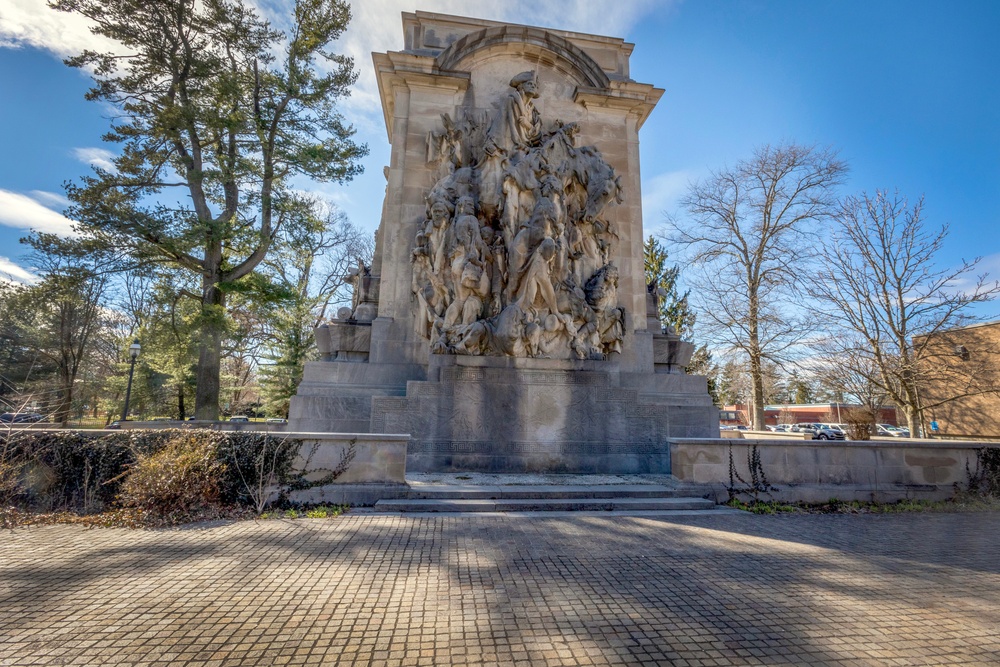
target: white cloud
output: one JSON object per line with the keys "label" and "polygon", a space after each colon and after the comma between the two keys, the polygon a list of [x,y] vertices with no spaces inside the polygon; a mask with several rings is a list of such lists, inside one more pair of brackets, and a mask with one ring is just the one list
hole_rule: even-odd
{"label": "white cloud", "polygon": [[80,161],[109,172],[112,173],[117,173],[117,169],[112,161],[115,156],[113,152],[106,149],[91,147],[86,147],[82,148],[73,148],[73,156]]}
{"label": "white cloud", "polygon": [[[420,7],[423,11],[450,14],[606,35],[624,36],[645,16],[654,11],[661,13],[679,4],[681,0],[628,0],[614,4],[587,0],[550,0],[542,3],[526,0],[508,0],[502,3],[483,3],[479,0],[423,0]],[[351,0],[352,20],[334,50],[353,57],[360,79],[343,107],[362,135],[379,135],[383,131],[381,110],[371,53],[375,52],[398,51],[404,46],[400,13],[414,10],[413,0]],[[78,15],[51,10],[43,0],[3,0],[0,4],[0,47],[29,46],[47,50],[59,56],[75,55],[86,49],[124,53],[124,48],[105,38],[91,34],[86,19]],[[287,27],[292,5],[291,0],[249,0],[278,28]]]}
{"label": "white cloud", "polygon": [[678,206],[681,198],[687,191],[690,183],[694,179],[693,172],[686,170],[679,170],[660,174],[642,180],[642,201],[644,224],[645,228],[653,228],[663,223],[664,214],[673,214]]}
{"label": "white cloud", "polygon": [[57,209],[62,209],[70,206],[70,201],[63,195],[46,191],[38,190],[33,190],[28,193],[31,198],[44,205],[50,208]]}
{"label": "white cloud", "polygon": [[30,197],[16,192],[0,189],[0,225],[21,229],[52,233],[64,236],[78,236],[72,229],[73,221],[46,207]]}
{"label": "white cloud", "polygon": [[79,15],[56,11],[50,8],[41,0],[3,0],[0,4],[0,47],[28,46],[43,49],[62,57],[77,54],[86,49],[101,51],[123,52],[122,47],[104,37],[93,35],[88,28],[89,21]]}
{"label": "white cloud", "polygon": [[15,283],[32,283],[38,280],[37,276],[15,263],[6,257],[0,256],[0,281]]}
{"label": "white cloud", "polygon": [[[1000,252],[981,257],[974,270],[950,282],[948,286],[949,291],[969,295],[973,294],[976,290],[979,278],[985,276],[985,283],[988,288],[1000,280]],[[949,270],[955,270],[957,266]]]}

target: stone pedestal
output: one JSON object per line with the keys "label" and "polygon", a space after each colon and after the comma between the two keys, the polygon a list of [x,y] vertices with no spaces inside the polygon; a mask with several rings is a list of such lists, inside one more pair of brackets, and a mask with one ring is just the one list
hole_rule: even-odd
{"label": "stone pedestal", "polygon": [[[372,400],[372,429],[376,432],[414,433],[408,449],[408,471],[449,471],[605,473],[670,473],[669,450],[662,445],[671,437],[687,437],[704,431],[704,422],[718,417],[710,405],[682,405],[657,402],[655,395],[644,395],[634,380],[607,362],[521,359],[510,359],[502,366],[490,358],[449,356],[431,365],[432,378],[408,383],[405,397],[379,397]],[[683,377],[673,388],[686,393],[703,389],[703,378]]]}

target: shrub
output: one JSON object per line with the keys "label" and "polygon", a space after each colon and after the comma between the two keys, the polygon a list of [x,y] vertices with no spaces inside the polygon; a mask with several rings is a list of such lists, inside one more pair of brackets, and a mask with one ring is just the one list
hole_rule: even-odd
{"label": "shrub", "polygon": [[219,432],[192,430],[178,433],[156,452],[139,454],[134,464],[129,467],[118,498],[121,505],[139,509],[162,516],[178,513],[186,513],[216,507],[220,504],[220,479],[225,471],[225,464],[219,460],[218,452],[220,441]]}
{"label": "shrub", "polygon": [[848,426],[849,431],[848,435],[851,440],[866,441],[870,440],[876,423],[876,413],[871,408],[865,407],[853,407],[851,408],[842,408],[842,418]]}
{"label": "shrub", "polygon": [[[128,519],[128,525],[145,525],[193,518],[200,509],[211,509],[210,515],[217,515],[216,510],[246,508],[259,515],[273,502],[286,508],[288,492],[329,484],[345,472],[355,456],[355,442],[351,440],[334,469],[312,469],[309,464],[318,447],[304,448],[299,440],[253,431],[230,432],[200,429],[158,429],[105,432],[60,430],[0,432],[0,510],[9,504],[20,515],[29,516],[31,512],[65,512],[85,514],[115,511]],[[291,468],[300,452],[311,471],[308,476]],[[125,525],[116,519],[113,525]]]}
{"label": "shrub", "polygon": [[[302,441],[276,437],[265,433],[245,432],[234,432],[221,444],[220,457],[226,464],[226,470],[221,480],[221,497],[224,502],[254,509],[257,514],[261,514],[269,503],[274,490],[287,484],[292,478],[292,464]],[[278,492],[283,494],[283,488]]]}
{"label": "shrub", "polygon": [[975,470],[971,470],[967,461],[966,468],[968,479],[968,489],[970,493],[1000,498],[1000,448],[994,447],[985,447],[977,450],[977,458]]}
{"label": "shrub", "polygon": [[168,432],[124,431],[112,433],[91,433],[75,431],[24,431],[11,431],[1,437],[0,448],[5,448],[20,466],[16,491],[10,500],[23,507],[47,512],[69,510],[87,513],[102,511],[111,505],[118,493],[125,468],[134,462],[137,453],[154,451],[170,438]]}

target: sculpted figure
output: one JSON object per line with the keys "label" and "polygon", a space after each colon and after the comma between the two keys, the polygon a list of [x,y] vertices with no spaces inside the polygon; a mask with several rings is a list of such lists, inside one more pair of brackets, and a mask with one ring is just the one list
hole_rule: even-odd
{"label": "sculpted figure", "polygon": [[462,329],[462,338],[451,348],[455,353],[469,355],[495,354],[518,357],[527,356],[528,352],[525,339],[525,330],[531,318],[515,304],[507,306],[497,317],[478,321]]}
{"label": "sculpted figure", "polygon": [[532,100],[538,97],[535,71],[527,71],[514,76],[509,83],[511,89],[501,104],[499,112],[489,125],[485,145],[485,152],[491,155],[498,151],[509,154],[515,146],[525,148],[536,143],[541,133],[541,120],[539,112],[535,108]]}
{"label": "sculpted figure", "polygon": [[545,307],[552,313],[559,314],[551,273],[556,252],[556,245],[553,239],[545,238],[534,253],[521,281],[517,296],[517,304],[523,311],[533,308],[536,297],[540,297]]}
{"label": "sculpted figure", "polygon": [[508,166],[504,173],[502,188],[503,195],[501,221],[501,228],[508,246],[521,227],[526,223],[536,203],[536,193],[542,188],[539,178],[544,172],[545,166],[540,154],[536,152],[522,158],[511,166]]}
{"label": "sculpted figure", "polygon": [[357,260],[357,266],[348,273],[347,281],[353,288],[351,309],[355,316],[359,305],[371,301],[372,279],[371,269],[359,257]]}
{"label": "sculpted figure", "polygon": [[431,205],[429,218],[426,222],[424,232],[426,239],[433,272],[441,276],[446,263],[447,247],[449,243],[451,207],[445,199],[434,199]]}
{"label": "sculpted figure", "polygon": [[624,311],[616,306],[617,300],[617,287],[619,276],[617,268],[612,264],[607,264],[598,271],[588,282],[584,290],[588,304],[597,312],[597,332],[605,352],[621,352],[621,339],[624,332]]}
{"label": "sculpted figure", "polygon": [[430,132],[427,136],[427,161],[436,165],[435,171],[439,179],[444,178],[451,174],[462,165],[462,156],[461,135],[452,122],[449,114],[442,114],[442,119],[445,129],[445,133]]}
{"label": "sculpted figure", "polygon": [[461,322],[464,326],[470,324],[479,318],[485,302],[490,292],[490,277],[486,267],[485,255],[488,250],[481,236],[479,222],[474,214],[474,204],[472,198],[466,197],[459,200],[457,215],[454,226],[453,244],[450,254],[450,265],[455,297],[445,315],[445,327]]}
{"label": "sculpted figure", "polygon": [[449,206],[460,198],[467,196],[474,196],[476,188],[476,173],[472,167],[462,167],[437,181],[427,196],[427,200],[431,202],[440,200],[449,202]]}
{"label": "sculpted figure", "polygon": [[433,270],[427,236],[422,231],[417,234],[414,249],[411,254],[411,259],[413,266],[413,274],[411,284],[411,289],[418,302],[417,315],[415,319],[415,327],[417,334],[425,338],[430,337],[432,327],[442,316],[447,303],[448,292],[441,277]]}
{"label": "sculpted figure", "polygon": [[549,163],[563,171],[568,170],[576,157],[575,138],[579,131],[579,125],[574,122],[565,124],[560,121],[556,121],[556,129],[542,141],[542,152]]}
{"label": "sculpted figure", "polygon": [[603,211],[612,203],[621,201],[621,181],[594,146],[576,146],[580,125],[557,121],[544,132],[534,101],[538,95],[534,71],[513,76],[494,112],[471,113],[463,108],[456,122],[447,114],[442,116],[443,130],[428,135],[428,162],[438,171],[437,181],[427,194],[428,212],[411,254],[416,333],[430,341],[434,353],[598,359],[621,349],[625,312],[617,305],[618,270],[610,263],[619,235]]}
{"label": "sculpted figure", "polygon": [[502,208],[504,179],[504,171],[516,162],[516,152],[526,153],[529,147],[537,144],[541,131],[540,113],[535,108],[532,100],[538,97],[535,73],[530,71],[516,75],[509,83],[511,89],[503,100],[498,111],[487,128],[483,149],[483,159],[479,166],[480,178],[480,206],[485,219],[489,221],[496,220]]}
{"label": "sculpted figure", "polygon": [[[549,197],[540,197],[537,201],[531,216],[527,222],[520,228],[511,245],[509,255],[509,280],[507,285],[508,301],[513,300],[519,291],[524,273],[527,269],[532,254],[541,242],[547,238],[555,242],[553,238],[556,234],[556,221],[559,216],[558,206]],[[561,243],[556,243],[555,254],[559,253]],[[553,266],[558,267],[558,259]]]}
{"label": "sculpted figure", "polygon": [[485,247],[484,260],[490,283],[490,298],[489,305],[490,315],[497,315],[502,309],[502,294],[503,286],[506,280],[506,254],[503,239],[497,236],[492,228],[488,226],[481,226],[480,233]]}
{"label": "sculpted figure", "polygon": [[594,147],[586,146],[577,150],[583,161],[585,178],[582,182],[586,186],[587,196],[584,213],[585,220],[595,220],[610,202],[622,203],[622,188],[619,178]]}

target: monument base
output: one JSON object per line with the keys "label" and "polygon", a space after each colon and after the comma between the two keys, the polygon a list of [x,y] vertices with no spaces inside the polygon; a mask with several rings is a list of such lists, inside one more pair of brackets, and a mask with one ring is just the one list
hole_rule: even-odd
{"label": "monument base", "polygon": [[[360,427],[362,418],[368,417],[367,431],[374,433],[410,433],[406,470],[417,472],[535,472],[595,474],[670,474],[669,438],[717,436],[717,410],[710,402],[703,377],[664,373],[640,374],[622,372],[616,362],[431,355],[426,380],[410,380],[396,390],[388,383],[377,389],[358,377],[355,383],[326,384],[306,383],[292,402],[294,426],[336,430],[338,426]],[[379,365],[320,363],[311,372],[343,369],[341,373],[374,372]]]}

